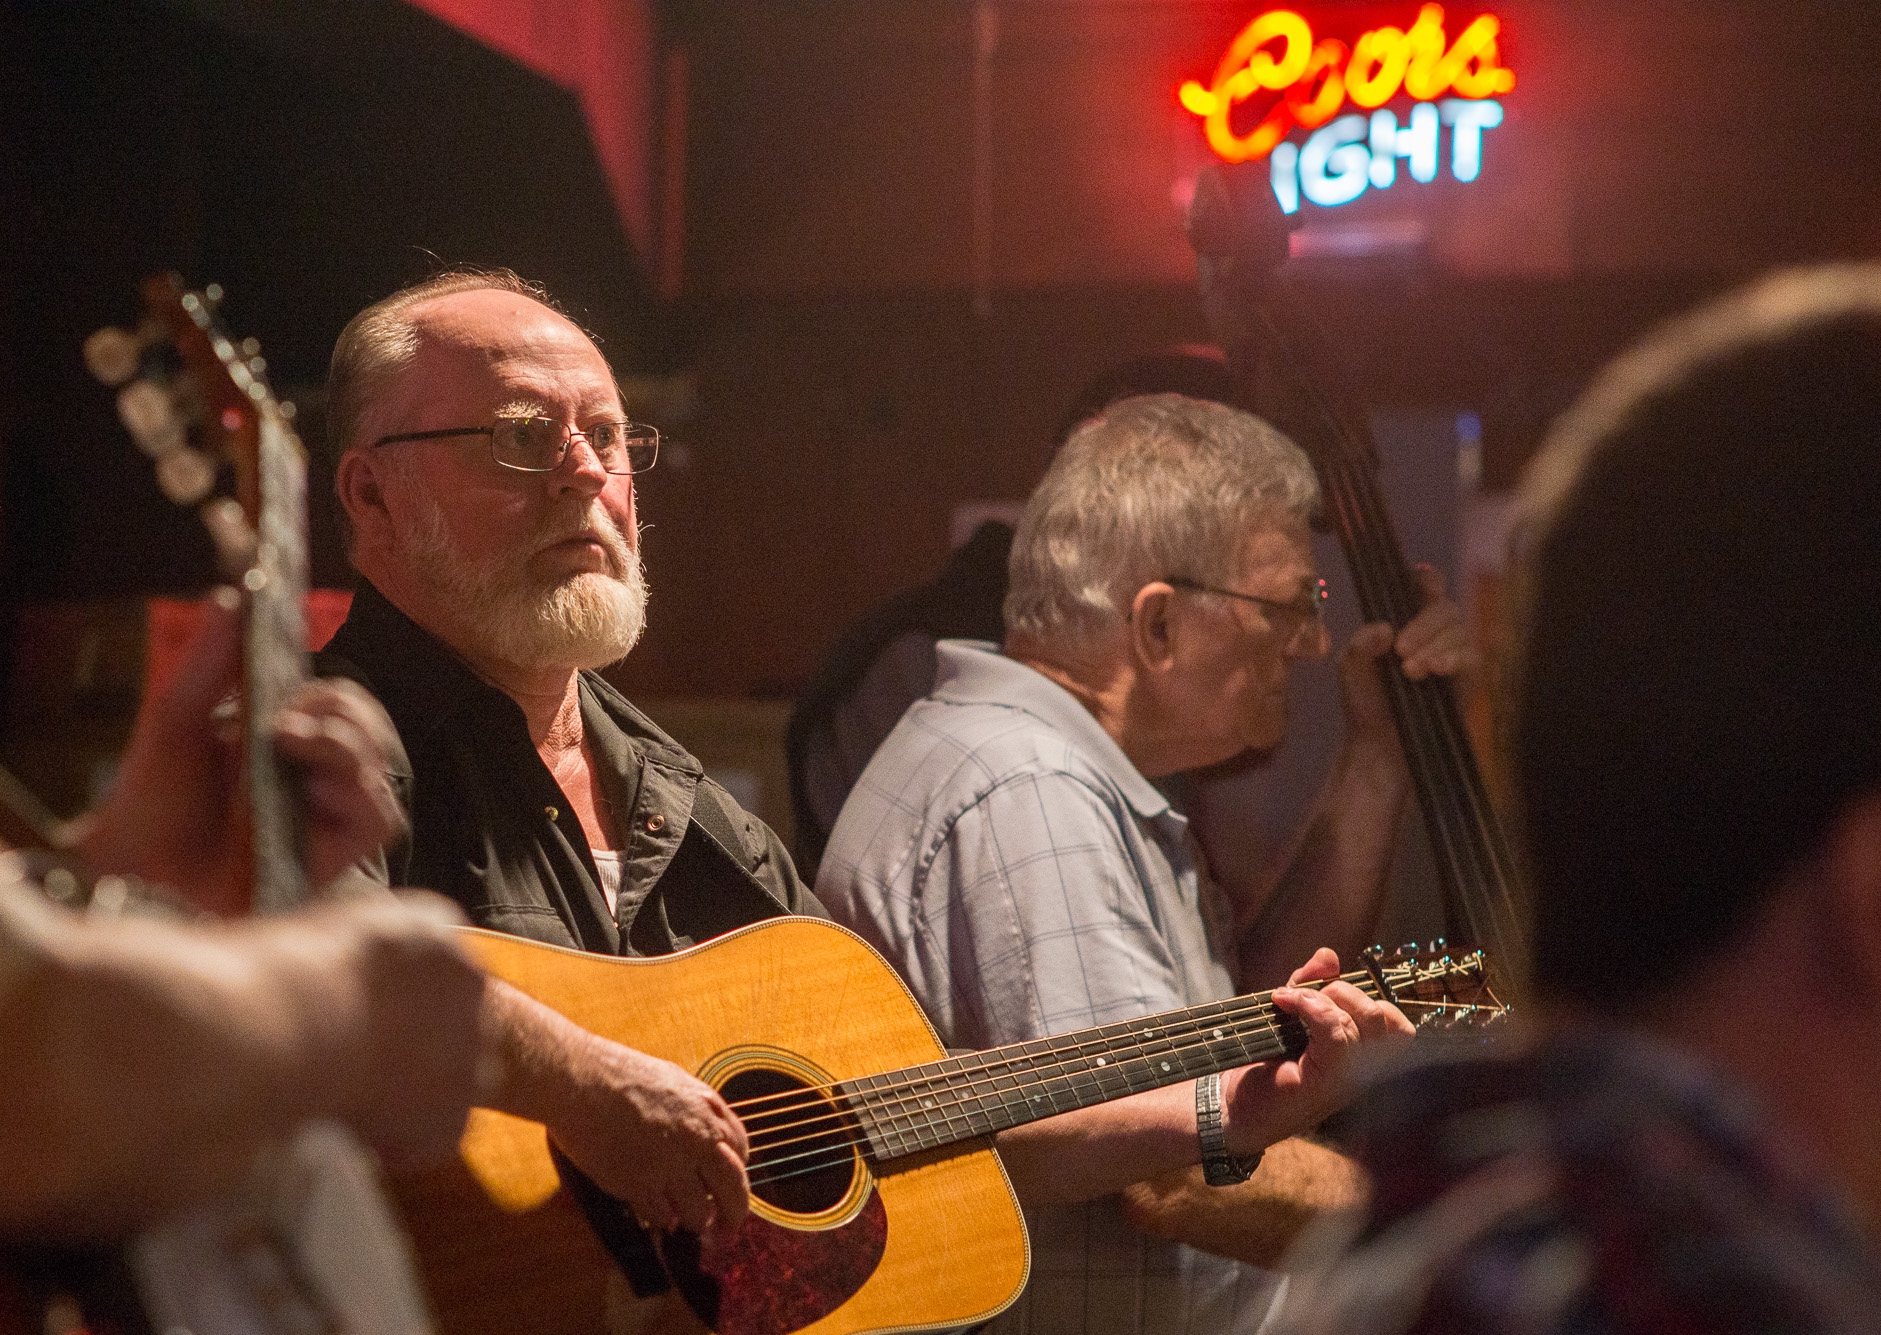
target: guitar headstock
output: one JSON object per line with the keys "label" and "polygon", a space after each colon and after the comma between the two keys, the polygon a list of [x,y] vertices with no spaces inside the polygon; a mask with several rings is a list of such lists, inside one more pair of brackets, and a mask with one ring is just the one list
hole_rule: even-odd
{"label": "guitar headstock", "polygon": [[[291,429],[294,406],[276,399],[266,379],[266,364],[254,339],[236,341],[222,328],[216,312],[223,294],[214,284],[201,291],[188,291],[174,274],[151,276],[141,287],[145,315],[135,330],[106,327],[85,341],[85,361],[96,378],[117,390],[118,416],[141,450],[152,459],[161,490],[174,504],[199,507],[228,576],[240,580],[253,565],[261,508],[260,457],[264,430],[299,451]],[[235,498],[215,498],[217,480],[225,468],[233,472]]]}
{"label": "guitar headstock", "polygon": [[[298,816],[290,782],[264,729],[251,721],[273,719],[308,674],[304,602],[308,585],[304,452],[291,427],[292,408],[274,398],[257,345],[233,340],[217,321],[218,289],[190,292],[173,275],[160,275],[143,283],[145,315],[137,330],[102,329],[86,343],[86,363],[102,382],[118,385],[119,416],[142,450],[154,459],[160,484],[171,501],[197,508],[216,546],[225,572],[244,592],[243,679],[248,813],[254,836],[254,908],[281,910],[303,902],[308,892],[299,862]],[[215,496],[217,479],[225,467],[234,473],[234,497]]]}
{"label": "guitar headstock", "polygon": [[1360,956],[1380,992],[1394,1002],[1421,1032],[1460,1029],[1476,1030],[1494,1026],[1508,1019],[1510,1008],[1495,995],[1485,952],[1478,950],[1452,953],[1441,939],[1426,945],[1410,944],[1388,951],[1374,945]]}

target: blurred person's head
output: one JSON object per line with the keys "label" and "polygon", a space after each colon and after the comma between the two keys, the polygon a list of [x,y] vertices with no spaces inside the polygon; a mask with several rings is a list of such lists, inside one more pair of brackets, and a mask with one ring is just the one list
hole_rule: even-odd
{"label": "blurred person's head", "polygon": [[1859,969],[1838,979],[1881,999],[1881,674],[1881,267],[1841,267],[1782,274],[1670,324],[1612,365],[1557,425],[1523,480],[1518,563],[1524,604],[1515,743],[1523,821],[1535,879],[1534,972],[1545,1000],[1620,1018],[1730,974],[1776,1013],[1799,980],[1758,976],[1758,954],[1792,918],[1800,969],[1818,947],[1822,970]]}

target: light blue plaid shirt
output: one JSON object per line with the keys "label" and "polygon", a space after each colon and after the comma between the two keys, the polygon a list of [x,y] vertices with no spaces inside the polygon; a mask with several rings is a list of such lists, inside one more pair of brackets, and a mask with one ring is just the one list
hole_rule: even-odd
{"label": "light blue plaid shirt", "polygon": [[[934,692],[910,708],[866,768],[834,827],[815,891],[834,917],[869,940],[902,974],[949,1047],[985,1048],[1233,996],[1228,968],[1229,918],[1187,825],[1070,692],[987,644],[943,640]],[[1026,1295],[992,1327],[998,1331],[1165,1335],[1255,1332],[1269,1316],[1279,1285],[1267,1272],[1140,1235],[1125,1222],[1114,1197],[1085,1204],[1028,1211],[1035,1260]]]}

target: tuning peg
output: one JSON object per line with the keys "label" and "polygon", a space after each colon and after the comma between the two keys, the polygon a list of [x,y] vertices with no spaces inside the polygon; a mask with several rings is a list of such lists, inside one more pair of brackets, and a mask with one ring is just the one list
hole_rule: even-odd
{"label": "tuning peg", "polygon": [[206,497],[214,487],[215,467],[208,457],[184,444],[158,457],[155,470],[160,489],[173,503],[184,506],[195,505]]}
{"label": "tuning peg", "polygon": [[239,580],[254,563],[257,546],[257,535],[249,524],[239,503],[231,498],[224,497],[203,507],[202,514],[207,528],[217,549],[219,561],[226,576],[232,580]]}
{"label": "tuning peg", "polygon": [[122,384],[137,374],[145,343],[136,334],[115,326],[109,326],[98,330],[87,338],[83,346],[83,358],[90,373],[103,384],[114,387]]}
{"label": "tuning peg", "polygon": [[117,396],[118,416],[141,450],[154,458],[162,458],[186,445],[186,426],[169,392],[147,380],[140,379],[122,387]]}
{"label": "tuning peg", "polygon": [[212,307],[220,304],[224,297],[224,291],[220,284],[212,282],[205,286],[202,292],[204,298]]}

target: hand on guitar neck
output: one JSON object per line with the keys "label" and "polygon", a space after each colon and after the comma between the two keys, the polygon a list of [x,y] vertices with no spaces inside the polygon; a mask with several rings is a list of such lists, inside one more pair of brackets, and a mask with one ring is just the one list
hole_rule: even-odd
{"label": "hand on guitar neck", "polygon": [[[1302,985],[1340,978],[1339,959],[1331,949],[1321,949],[1272,994],[1275,1007],[1301,1020],[1309,1040],[1299,1058],[1265,1062],[1232,1070],[1222,1076],[1223,1128],[1229,1153],[1248,1158],[1277,1141],[1310,1128],[1332,1110],[1343,1095],[1350,1063],[1361,1045],[1386,1046],[1408,1041],[1415,1029],[1402,1012],[1343,981],[1329,981],[1317,989]],[[1193,1163],[1197,1155],[1194,1083],[1185,1082],[1000,1132],[997,1144],[1020,1201],[1029,1206],[1092,1199]]]}
{"label": "hand on guitar neck", "polygon": [[[311,1117],[340,1120],[395,1160],[430,1159],[450,1152],[480,1080],[479,1000],[485,981],[454,940],[455,908],[431,895],[326,904],[290,914],[213,925],[67,914],[28,895],[23,884],[0,884],[0,955],[26,962],[0,1000],[0,1049],[8,1054],[0,1087],[0,1232],[72,1239],[108,1237],[222,1193],[245,1174],[255,1154]],[[88,822],[77,846],[94,871],[139,877],[198,899],[227,872],[236,806],[231,760],[217,735],[214,712],[234,671],[236,611],[216,601],[176,678],[147,702],[111,797]],[[328,868],[352,862],[398,828],[397,808],[383,788],[382,719],[349,695],[315,691],[277,722],[277,734],[304,770],[312,806],[311,843]]]}
{"label": "hand on guitar neck", "polygon": [[[242,760],[235,728],[209,726],[219,706],[236,692],[241,672],[241,624],[238,598],[225,588],[206,600],[202,630],[174,678],[141,712],[112,793],[82,828],[76,849],[95,872],[130,874],[177,889],[199,907],[226,916],[248,909],[249,831],[238,801]],[[382,766],[395,734],[378,703],[350,682],[312,681],[270,723],[275,750],[298,770],[304,796],[307,881],[317,888],[382,846],[404,828],[404,818]]]}

